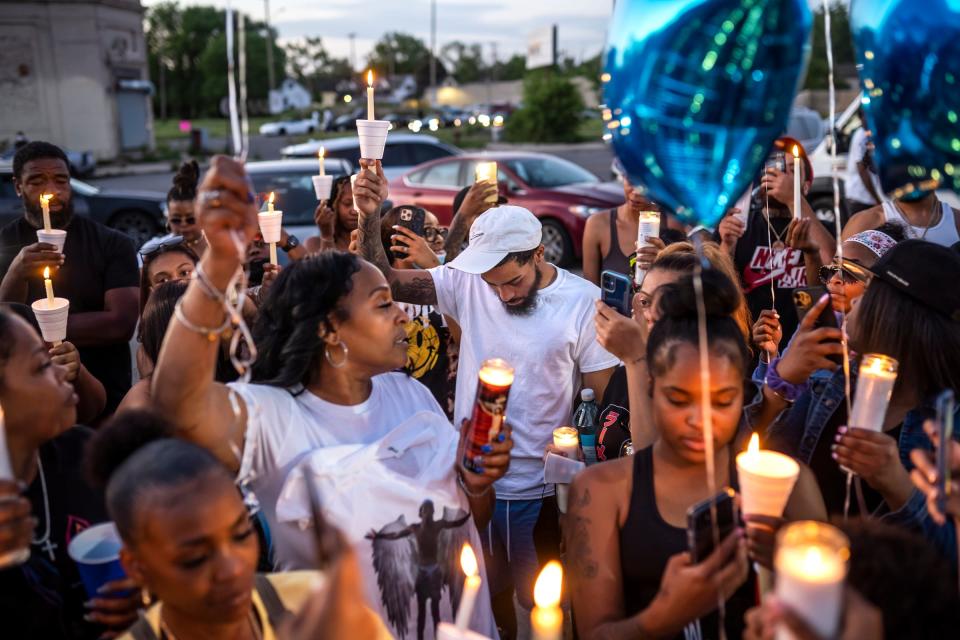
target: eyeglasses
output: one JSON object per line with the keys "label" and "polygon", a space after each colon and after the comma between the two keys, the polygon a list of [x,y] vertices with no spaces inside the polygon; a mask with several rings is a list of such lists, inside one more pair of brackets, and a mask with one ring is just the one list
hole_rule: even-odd
{"label": "eyeglasses", "polygon": [[188,216],[186,217],[169,217],[168,220],[169,224],[174,225],[192,225],[196,223],[196,218],[193,216]]}
{"label": "eyeglasses", "polygon": [[822,266],[819,270],[818,276],[822,284],[827,284],[839,273],[844,284],[867,283],[869,280],[869,274],[863,266],[851,261],[843,260],[841,264],[835,264]]}
{"label": "eyeglasses", "polygon": [[139,252],[140,257],[145,260],[155,254],[163,252],[179,246],[183,245],[184,241],[184,237],[177,235],[154,238],[150,240],[142,246]]}
{"label": "eyeglasses", "polygon": [[445,239],[448,234],[448,229],[441,227],[425,227],[424,232],[424,238],[428,241],[432,242],[438,239]]}

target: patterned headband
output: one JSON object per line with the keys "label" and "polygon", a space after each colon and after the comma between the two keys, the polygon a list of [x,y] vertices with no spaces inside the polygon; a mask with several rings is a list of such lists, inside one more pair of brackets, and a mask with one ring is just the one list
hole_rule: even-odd
{"label": "patterned headband", "polygon": [[860,244],[868,249],[875,254],[878,258],[883,256],[886,252],[897,244],[893,238],[883,232],[875,230],[868,230],[856,234],[847,239],[847,242],[854,242]]}

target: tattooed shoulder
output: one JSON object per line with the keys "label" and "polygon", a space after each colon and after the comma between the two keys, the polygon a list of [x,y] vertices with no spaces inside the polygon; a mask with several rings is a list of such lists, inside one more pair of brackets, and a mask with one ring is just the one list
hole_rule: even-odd
{"label": "tattooed shoulder", "polygon": [[436,304],[437,300],[435,285],[431,276],[402,277],[396,278],[391,283],[391,289],[393,297],[400,302],[405,302],[415,304],[426,304],[431,305]]}

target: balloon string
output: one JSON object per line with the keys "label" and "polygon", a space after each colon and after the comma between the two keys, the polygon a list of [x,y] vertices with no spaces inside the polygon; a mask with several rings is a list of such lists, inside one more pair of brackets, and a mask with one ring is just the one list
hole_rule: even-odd
{"label": "balloon string", "polygon": [[245,16],[242,12],[238,14],[238,39],[239,89],[239,115],[241,127],[241,161],[245,161],[249,150],[249,117],[247,105],[247,81],[246,48],[246,37]]}
{"label": "balloon string", "polygon": [[[711,529],[715,550],[720,546],[720,534],[717,519],[717,490],[715,474],[715,454],[712,419],[711,390],[711,379],[709,367],[709,346],[706,325],[707,321],[703,288],[702,273],[705,266],[709,266],[703,250],[703,241],[700,234],[694,234],[694,241],[698,258],[695,268],[693,281],[696,303],[698,327],[698,341],[701,393],[702,419],[708,492],[711,497],[710,509],[711,519]],[[725,604],[723,590],[719,583],[719,572],[715,578],[717,582],[718,625],[721,640],[725,640]]]}

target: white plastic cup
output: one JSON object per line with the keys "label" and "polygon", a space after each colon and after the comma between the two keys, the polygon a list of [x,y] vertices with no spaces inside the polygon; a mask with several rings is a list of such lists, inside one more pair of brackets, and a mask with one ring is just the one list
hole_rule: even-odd
{"label": "white plastic cup", "polygon": [[52,229],[49,231],[42,229],[37,229],[37,236],[38,242],[51,244],[56,246],[58,252],[62,253],[65,242],[67,232],[65,230],[57,229]]}
{"label": "white plastic cup", "polygon": [[52,305],[45,297],[32,303],[32,308],[41,330],[42,336],[45,342],[54,343],[65,340],[69,310],[70,301],[64,298],[55,297]]}
{"label": "white plastic cup", "polygon": [[328,175],[316,175],[312,177],[314,187],[317,200],[320,201],[328,200],[330,198],[332,187],[333,177]]}
{"label": "white plastic cup", "polygon": [[258,213],[258,219],[261,232],[264,242],[269,243],[276,243],[280,242],[282,225],[282,211],[277,210],[272,213],[268,212],[262,212]]}
{"label": "white plastic cup", "polygon": [[764,450],[755,452],[757,456],[751,460],[749,453],[739,454],[736,460],[741,500],[741,511],[746,515],[761,515],[775,517],[781,517],[798,477],[799,465],[791,458],[775,451]]}
{"label": "white plastic cup", "polygon": [[374,120],[357,120],[356,123],[359,139],[361,154],[361,158],[369,160],[380,160],[383,158],[384,150],[390,123],[386,121]]}

